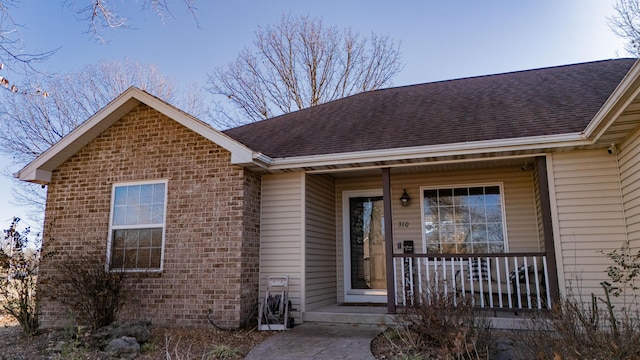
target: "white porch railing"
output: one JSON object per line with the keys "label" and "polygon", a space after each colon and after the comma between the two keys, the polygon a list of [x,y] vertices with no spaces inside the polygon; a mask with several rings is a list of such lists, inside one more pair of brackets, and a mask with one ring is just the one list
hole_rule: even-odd
{"label": "white porch railing", "polygon": [[458,255],[442,254],[435,255],[427,254],[394,254],[394,269],[395,301],[396,305],[410,306],[420,303],[425,296],[432,296],[435,289],[453,297],[454,301],[461,296],[472,296],[475,305],[482,308],[503,309],[551,309],[547,260],[545,253],[507,254]]}

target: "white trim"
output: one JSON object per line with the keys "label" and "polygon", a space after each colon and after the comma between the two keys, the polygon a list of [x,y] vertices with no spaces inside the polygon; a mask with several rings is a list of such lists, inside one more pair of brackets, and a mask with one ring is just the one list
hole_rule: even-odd
{"label": "white trim", "polygon": [[364,302],[387,303],[387,290],[377,289],[378,290],[356,289],[351,289],[351,282],[350,273],[351,269],[350,258],[350,228],[349,199],[355,197],[383,197],[383,189],[367,189],[363,190],[350,190],[342,192],[343,234],[343,286],[344,302]]}
{"label": "white trim", "polygon": [[[115,205],[115,191],[117,187],[141,185],[145,185],[164,184],[164,202],[162,230],[162,243],[160,265],[158,269],[146,269],[142,268],[136,269],[123,269],[127,272],[162,272],[163,270],[165,246],[166,228],[168,193],[168,179],[159,179],[157,180],[150,180],[114,183],[113,182],[112,187],[110,206],[108,232],[106,258],[106,267],[109,268],[111,263],[112,239],[112,234],[114,229],[113,221],[113,217]],[[120,229],[125,229],[146,228],[150,225],[117,226],[115,228]],[[161,224],[153,224],[152,226],[156,227]]]}
{"label": "white trim", "polygon": [[300,278],[300,308],[299,313],[302,314],[306,311],[306,249],[307,242],[306,225],[306,207],[307,203],[306,196],[306,174],[302,172],[300,174],[300,187],[301,191],[300,212],[301,236],[300,261],[300,272],[299,270]]}
{"label": "white trim", "polygon": [[223,133],[200,121],[188,114],[138,88],[132,87],[125,91],[91,117],[68,134],[19,171],[13,175],[21,180],[47,184],[50,180],[52,171],[138,105],[143,103],[158,111],[168,117],[231,152],[231,163],[239,165],[253,165],[264,166],[270,162],[269,158],[252,150]]}
{"label": "white trim", "polygon": [[[607,100],[602,106],[587,126],[583,132],[587,138],[592,138],[594,142],[601,137],[617,118],[622,111],[640,94],[640,87],[634,85],[638,80],[640,76],[640,61],[637,60],[622,80],[616,87]],[[614,114],[610,114],[614,110],[617,105],[618,107]],[[618,106],[623,100],[624,103]],[[631,93],[629,94],[630,89]]]}
{"label": "white trim", "polygon": [[424,221],[425,217],[424,210],[424,190],[431,190],[463,188],[478,187],[491,187],[498,186],[500,191],[500,198],[503,233],[503,239],[504,253],[509,253],[509,247],[506,212],[505,199],[506,195],[504,191],[504,182],[488,182],[486,183],[472,183],[450,184],[442,183],[444,184],[429,186],[420,186],[419,189],[420,193],[421,223],[421,230],[423,252],[426,253],[426,235],[424,229]]}
{"label": "white trim", "polygon": [[319,169],[317,170],[306,170],[306,174],[326,174],[367,170],[375,170],[383,168],[398,168],[405,167],[428,166],[434,166],[450,164],[471,163],[487,161],[509,160],[518,159],[530,159],[539,156],[543,156],[547,154],[544,152],[538,152],[524,155],[519,155],[499,156],[488,158],[475,158],[434,161],[428,161],[414,162],[398,164],[387,164],[367,166],[363,166],[344,168]]}
{"label": "white trim", "polygon": [[359,162],[392,161],[425,158],[446,157],[468,155],[477,155],[483,153],[499,153],[512,151],[535,150],[540,151],[544,148],[555,148],[571,146],[581,146],[592,145],[593,142],[586,139],[582,133],[567,133],[569,134],[552,135],[536,137],[528,137],[509,139],[502,139],[437,145],[352,152],[281,158],[273,158],[268,170],[277,170],[308,167],[346,165]]}

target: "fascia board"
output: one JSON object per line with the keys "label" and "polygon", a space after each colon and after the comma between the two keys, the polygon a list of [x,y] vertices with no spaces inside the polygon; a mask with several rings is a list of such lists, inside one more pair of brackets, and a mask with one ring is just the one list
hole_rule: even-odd
{"label": "fascia board", "polygon": [[[36,182],[48,182],[52,171],[72,155],[87,144],[102,132],[125,114],[140,104],[140,101],[134,98],[131,94],[135,88],[130,88],[68,134],[15,174],[13,175],[20,180]],[[44,174],[43,171],[48,172],[48,176],[41,178],[38,175]]]}
{"label": "fascia board", "polygon": [[602,106],[584,130],[585,137],[591,139],[594,143],[602,136],[624,110],[640,93],[640,60],[637,60],[632,67]]}
{"label": "fascia board", "polygon": [[571,146],[583,146],[592,144],[592,142],[586,139],[582,133],[571,133],[567,134],[520,138],[438,145],[422,147],[416,147],[369,151],[284,158],[273,158],[269,170],[276,170],[317,166],[323,166],[342,165],[354,163],[390,161],[412,159],[416,158],[450,156],[473,155],[471,154],[531,150],[538,150],[544,148]]}
{"label": "fascia board", "polygon": [[140,104],[144,103],[195,132],[212,141],[229,151],[232,155],[232,164],[248,164],[253,162],[254,152],[245,146],[184,112],[165,102],[135,87],[131,87],[67,135],[14,175],[18,179],[31,182],[46,183],[50,181],[52,171],[127,113]]}
{"label": "fascia board", "polygon": [[250,163],[253,157],[253,151],[244,145],[233,139],[227,135],[213,128],[188,114],[161,100],[145,93],[146,96],[150,98],[149,102],[143,100],[143,102],[186,127],[231,152],[233,164],[243,164]]}
{"label": "fascia board", "polygon": [[20,180],[37,183],[41,184],[45,184],[51,181],[52,172],[50,171],[39,169],[30,169],[24,172],[14,174],[14,177],[19,178]]}

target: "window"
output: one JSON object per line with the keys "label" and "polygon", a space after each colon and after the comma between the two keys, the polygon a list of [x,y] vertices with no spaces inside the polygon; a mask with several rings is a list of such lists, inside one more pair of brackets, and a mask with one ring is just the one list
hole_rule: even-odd
{"label": "window", "polygon": [[163,254],[163,245],[165,221],[166,189],[166,182],[156,182],[154,183],[120,184],[113,187],[108,260],[111,269],[141,270],[161,270]]}
{"label": "window", "polygon": [[505,229],[501,188],[498,184],[489,186],[477,186],[428,189],[423,189],[423,217],[424,223],[423,242],[426,247],[427,253],[501,253],[505,251]]}

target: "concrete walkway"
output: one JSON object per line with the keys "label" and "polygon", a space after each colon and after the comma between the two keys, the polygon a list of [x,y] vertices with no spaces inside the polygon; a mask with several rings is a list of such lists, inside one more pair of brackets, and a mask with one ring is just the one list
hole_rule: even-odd
{"label": "concrete walkway", "polygon": [[295,360],[299,359],[320,360],[346,359],[353,360],[374,360],[370,347],[371,341],[384,330],[384,327],[371,325],[320,324],[309,323],[296,326],[292,329],[276,334],[254,348],[250,352],[244,360]]}

